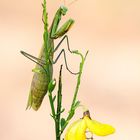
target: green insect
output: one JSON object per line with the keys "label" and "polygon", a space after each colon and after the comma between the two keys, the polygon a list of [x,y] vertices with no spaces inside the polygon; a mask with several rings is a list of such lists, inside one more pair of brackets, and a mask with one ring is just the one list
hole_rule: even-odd
{"label": "green insect", "polygon": [[[53,73],[53,64],[55,64],[61,55],[62,54],[64,54],[64,58],[66,66],[66,68],[70,73],[74,74],[78,74],[79,73],[74,73],[70,71],[67,64],[65,51],[63,48],[60,53],[55,60],[53,58],[54,54],[57,50],[63,41],[66,39],[67,43],[68,49],[72,54],[74,52],[70,50],[68,37],[66,34],[74,23],[74,19],[70,19],[63,24],[58,30],[58,28],[61,18],[61,17],[65,15],[67,11],[67,9],[65,6],[61,6],[57,11],[55,15],[54,19],[50,28],[48,30],[48,24],[47,20],[48,20],[46,9],[46,1],[44,0],[44,4],[42,4],[43,8],[43,14],[42,18],[44,25],[44,31],[43,38],[44,42],[42,47],[38,58],[35,57],[23,51],[21,51],[22,54],[28,58],[36,63],[36,65],[34,69],[33,70],[34,73],[31,85],[28,101],[27,108],[32,108],[37,111],[41,105],[42,102],[48,90],[48,85],[52,79]],[[62,37],[62,39],[58,44],[55,48],[54,46],[54,40],[59,38]]]}

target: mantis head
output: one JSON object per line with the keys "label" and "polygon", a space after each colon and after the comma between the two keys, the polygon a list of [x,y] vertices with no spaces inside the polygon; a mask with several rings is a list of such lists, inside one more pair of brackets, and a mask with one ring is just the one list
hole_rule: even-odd
{"label": "mantis head", "polygon": [[64,6],[63,5],[60,7],[62,15],[65,15],[68,9]]}

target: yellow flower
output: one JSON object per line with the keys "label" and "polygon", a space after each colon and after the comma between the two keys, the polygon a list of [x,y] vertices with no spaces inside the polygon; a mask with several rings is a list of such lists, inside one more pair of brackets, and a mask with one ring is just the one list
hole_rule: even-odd
{"label": "yellow flower", "polygon": [[99,136],[104,136],[109,135],[115,132],[115,128],[110,125],[101,123],[97,121],[93,120],[90,118],[90,114],[89,111],[85,111],[87,112],[84,112],[83,118],[76,121],[70,125],[67,131],[65,136],[65,140],[86,140],[86,132],[87,130],[91,132],[91,133],[96,135]]}

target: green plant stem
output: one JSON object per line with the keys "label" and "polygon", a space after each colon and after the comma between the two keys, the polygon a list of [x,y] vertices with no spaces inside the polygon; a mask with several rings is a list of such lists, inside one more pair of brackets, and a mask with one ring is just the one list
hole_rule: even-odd
{"label": "green plant stem", "polygon": [[82,73],[85,60],[88,53],[88,51],[87,51],[85,56],[84,58],[82,54],[78,52],[73,52],[76,54],[80,55],[82,60],[79,67],[79,72],[77,80],[77,82],[74,95],[70,110],[65,123],[61,130],[60,136],[62,134],[69,122],[73,116],[75,112],[75,108],[74,107],[76,102],[77,96],[78,93],[81,80],[81,77]]}
{"label": "green plant stem", "polygon": [[[44,0],[42,5],[43,7],[43,12],[42,19],[44,23],[44,32],[43,36],[44,42],[44,47],[46,48],[48,47],[45,47],[49,45],[46,43],[50,42],[48,40],[48,35],[49,37],[48,32],[48,16],[46,8],[46,0]],[[56,139],[57,140],[57,132],[58,134],[57,129],[57,123],[55,110],[54,103],[52,95],[52,92],[49,92],[48,95],[50,103],[52,114],[51,116],[53,117],[55,124]],[[45,48],[46,52],[47,52],[47,51]]]}
{"label": "green plant stem", "polygon": [[55,113],[54,100],[54,99],[52,95],[52,91],[54,90],[50,90],[51,88],[51,86],[48,87],[50,87],[48,91],[50,91],[48,94],[49,99],[51,108],[52,114],[51,116],[53,117],[55,124],[55,128],[56,140],[60,140],[61,139],[61,135],[59,135],[60,133],[60,121],[61,115],[62,111],[61,113],[62,99],[62,78],[61,80],[62,76],[61,78],[62,73],[61,75],[62,71],[62,64],[60,68],[59,79],[58,89],[57,96],[57,109]]}
{"label": "green plant stem", "polygon": [[[57,126],[56,128],[57,124],[55,111],[54,104],[52,96],[52,92],[50,93],[48,93],[50,103],[52,114],[51,116],[53,117],[55,123],[55,127],[56,137],[57,135]],[[57,138],[55,139],[57,140]]]}
{"label": "green plant stem", "polygon": [[59,81],[58,87],[57,98],[57,107],[56,122],[56,130],[57,128],[56,133],[56,140],[60,140],[61,138],[60,134],[59,136],[60,130],[60,122],[61,114],[62,100],[62,79],[61,74],[62,76],[61,72],[62,74],[62,64],[60,68]]}
{"label": "green plant stem", "polygon": [[44,31],[47,31],[48,33],[48,18],[47,14],[48,16],[46,6],[46,0],[44,0],[42,5],[43,7],[43,12],[42,19],[44,23]]}
{"label": "green plant stem", "polygon": [[82,62],[80,63],[79,74],[77,80],[77,82],[74,95],[73,100],[71,105],[70,112],[72,110],[74,105],[76,101],[77,95],[78,93],[81,80],[81,77],[84,63],[85,60],[82,54],[79,53],[80,57],[81,55]]}
{"label": "green plant stem", "polygon": [[52,113],[51,117],[52,116],[55,121],[55,115],[56,117],[54,104],[53,102],[52,93],[49,92],[48,95],[50,103]]}

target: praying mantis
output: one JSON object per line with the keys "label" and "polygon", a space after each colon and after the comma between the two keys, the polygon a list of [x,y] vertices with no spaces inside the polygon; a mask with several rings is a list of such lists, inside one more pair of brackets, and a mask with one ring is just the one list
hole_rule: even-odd
{"label": "praying mantis", "polygon": [[[65,15],[68,9],[64,6],[60,6],[60,7],[57,11],[54,17],[51,27],[48,30],[48,16],[46,10],[46,0],[44,0],[44,3],[42,4],[43,8],[43,13],[42,18],[44,25],[43,44],[38,58],[31,55],[23,51],[21,51],[21,55],[22,54],[37,64],[33,70],[34,73],[32,81],[29,95],[28,99],[27,108],[32,108],[36,111],[39,109],[41,105],[45,95],[47,94],[48,89],[48,85],[52,79],[53,77],[53,64],[55,64],[58,60],[62,53],[63,55],[64,53],[64,57],[66,68],[70,73],[74,74],[78,74],[79,73],[74,73],[70,70],[69,69],[67,63],[65,50],[63,48],[55,60],[53,59],[54,55],[54,54],[58,49],[63,41],[66,40],[67,42],[68,49],[70,53],[75,53],[78,51],[71,51],[70,49],[68,37],[66,34],[70,29],[74,23],[74,20],[70,18],[71,19],[67,20],[59,29],[58,27],[62,17],[63,16]],[[55,48],[54,44],[54,41],[59,38],[62,38],[61,40]]]}

